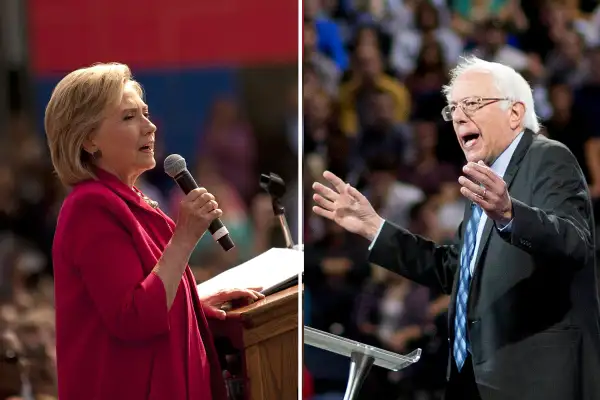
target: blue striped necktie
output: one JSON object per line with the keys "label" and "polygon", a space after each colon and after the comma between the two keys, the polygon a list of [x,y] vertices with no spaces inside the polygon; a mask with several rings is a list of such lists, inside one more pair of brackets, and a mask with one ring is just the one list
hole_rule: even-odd
{"label": "blue striped necktie", "polygon": [[456,302],[455,325],[455,333],[453,353],[459,372],[463,366],[466,359],[468,346],[467,339],[467,308],[469,291],[471,279],[470,265],[475,249],[478,226],[482,213],[482,209],[477,205],[473,205],[471,217],[468,222],[465,233],[465,238],[462,249],[460,260],[460,267],[459,284]]}

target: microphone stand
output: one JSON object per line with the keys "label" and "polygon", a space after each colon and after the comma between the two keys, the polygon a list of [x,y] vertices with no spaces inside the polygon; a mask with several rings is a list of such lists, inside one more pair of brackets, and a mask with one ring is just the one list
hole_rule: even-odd
{"label": "microphone stand", "polygon": [[286,248],[290,248],[290,249],[294,247],[294,245],[291,233],[285,214],[285,209],[281,202],[279,198],[272,197],[272,203],[273,211],[275,215],[279,220],[286,244]]}
{"label": "microphone stand", "polygon": [[285,183],[281,177],[273,173],[267,174],[262,174],[260,180],[260,185],[270,196],[272,200],[272,206],[274,214],[278,218],[284,237],[286,245],[286,248],[293,249],[294,245],[291,233],[285,214],[285,209],[280,199],[284,196],[286,190]]}

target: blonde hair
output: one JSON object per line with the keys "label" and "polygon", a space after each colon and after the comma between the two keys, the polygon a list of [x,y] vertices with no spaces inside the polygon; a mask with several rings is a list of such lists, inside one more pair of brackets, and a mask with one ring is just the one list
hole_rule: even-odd
{"label": "blonde hair", "polygon": [[107,108],[112,105],[117,104],[120,100],[126,83],[131,83],[142,97],[143,91],[140,84],[133,80],[130,68],[126,65],[118,63],[108,63],[106,64],[97,64],[71,72],[60,81],[54,89],[45,111],[45,129],[52,162],[58,177],[65,186],[72,186],[82,181],[95,178],[93,170],[93,156],[85,151],[83,147],[85,141],[100,127]]}

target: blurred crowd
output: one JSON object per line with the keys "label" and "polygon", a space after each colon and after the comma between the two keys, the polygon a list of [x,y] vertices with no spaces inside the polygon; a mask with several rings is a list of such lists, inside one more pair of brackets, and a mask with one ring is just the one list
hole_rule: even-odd
{"label": "blurred crowd", "polygon": [[[600,7],[595,0],[304,0],[303,117],[304,168],[305,324],[402,354],[421,347],[422,359],[413,367],[395,373],[375,366],[361,391],[362,398],[409,399],[438,399],[444,386],[447,357],[447,316],[448,296],[413,283],[367,262],[368,242],[311,213],[313,181],[323,181],[322,172],[328,169],[363,191],[382,217],[441,244],[450,241],[463,217],[465,201],[460,194],[457,180],[465,160],[450,123],[442,121],[441,110],[447,103],[440,90],[448,81],[448,72],[463,56],[474,54],[486,60],[507,64],[522,73],[531,84],[544,135],[565,143],[578,160],[586,176],[595,202],[600,198],[600,122],[593,114],[600,109]],[[305,386],[311,390],[305,397],[313,400],[342,399],[348,372],[348,360],[305,346]]]}
{"label": "blurred crowd", "polygon": [[[56,400],[57,393],[55,367],[53,288],[51,251],[56,219],[67,190],[59,182],[53,171],[43,133],[36,129],[34,121],[23,113],[12,113],[5,131],[0,136],[0,400]],[[283,199],[291,229],[297,231],[297,156],[297,126],[288,121],[276,141],[254,129],[237,99],[229,95],[215,99],[205,126],[189,128],[198,138],[194,160],[188,160],[188,167],[193,176],[213,193],[224,212],[222,219],[236,245],[235,249],[225,254],[208,233],[200,240],[190,260],[198,284],[275,246],[284,247],[284,239],[272,208],[271,197],[259,187],[260,173],[276,172],[286,181],[288,195]],[[161,208],[176,221],[181,191],[164,172],[162,167],[166,150],[159,126],[155,155],[157,167],[141,176],[136,186],[151,199],[158,201]]]}

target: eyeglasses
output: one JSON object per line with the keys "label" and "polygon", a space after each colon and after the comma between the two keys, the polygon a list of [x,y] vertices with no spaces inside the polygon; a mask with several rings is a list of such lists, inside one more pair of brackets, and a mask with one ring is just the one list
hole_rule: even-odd
{"label": "eyeglasses", "polygon": [[445,121],[452,121],[454,112],[458,106],[462,109],[464,113],[470,116],[480,109],[490,104],[500,101],[506,101],[512,99],[506,97],[502,98],[486,98],[476,96],[465,98],[455,104],[450,104],[443,108],[441,113]]}

